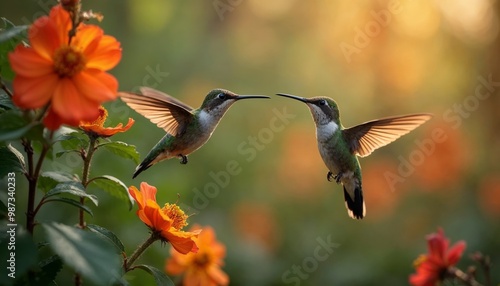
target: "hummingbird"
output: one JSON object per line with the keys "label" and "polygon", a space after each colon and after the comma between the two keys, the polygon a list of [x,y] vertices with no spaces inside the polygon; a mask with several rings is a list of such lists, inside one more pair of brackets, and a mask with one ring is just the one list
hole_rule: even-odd
{"label": "hummingbird", "polygon": [[198,149],[206,143],[211,136],[214,130],[225,113],[232,104],[238,100],[254,98],[270,98],[267,96],[249,95],[245,96],[236,94],[230,91],[223,89],[214,89],[207,94],[200,108],[194,109],[177,99],[164,93],[149,87],[140,87],[141,94],[129,92],[119,92],[118,94],[123,101],[130,107],[167,132],[167,133],[149,152],[145,158],[137,167],[133,174],[133,178],[137,177],[139,174],[158,162],[176,157],[180,158],[180,164],[187,164],[188,160],[187,156]]}
{"label": "hummingbird", "polygon": [[366,207],[363,199],[362,186],[362,174],[360,165],[357,157],[365,157],[369,155],[375,150],[392,142],[411,131],[430,119],[433,115],[423,113],[389,117],[370,121],[345,129],[340,122],[340,115],[338,106],[333,99],[326,97],[318,97],[306,98],[288,94],[278,93],[277,95],[294,99],[303,102],[309,107],[316,126],[316,135],[319,152],[323,161],[329,170],[326,177],[328,181],[334,180],[338,184],[343,184],[345,203],[349,217],[356,219],[362,219],[366,214]]}

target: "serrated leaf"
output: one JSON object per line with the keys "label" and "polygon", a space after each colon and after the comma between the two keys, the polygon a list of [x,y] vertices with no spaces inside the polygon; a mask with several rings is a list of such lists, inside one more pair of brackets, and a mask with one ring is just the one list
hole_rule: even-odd
{"label": "serrated leaf", "polygon": [[98,201],[97,196],[86,193],[85,188],[80,182],[62,182],[64,183],[59,183],[56,187],[47,192],[44,197],[45,198],[61,194],[69,194],[74,195],[78,197],[84,197],[90,199],[97,207],[98,203]]}
{"label": "serrated leaf", "polygon": [[133,207],[134,201],[128,191],[128,187],[124,183],[118,179],[112,176],[106,175],[98,177],[92,179],[92,183],[94,183],[97,187],[122,200],[127,202],[129,207],[129,211]]}
{"label": "serrated leaf", "polygon": [[13,172],[23,172],[25,171],[22,164],[17,156],[6,146],[2,146],[1,148],[0,146],[0,158],[2,158],[0,161],[0,178],[1,178],[5,177],[8,173]]}
{"label": "serrated leaf", "polygon": [[89,214],[93,217],[93,213],[91,209],[87,206],[82,204],[78,201],[68,198],[57,197],[55,198],[48,199],[44,202],[48,203],[49,202],[61,202],[66,203],[81,209]]}
{"label": "serrated leaf", "polygon": [[100,146],[103,146],[108,150],[114,154],[127,159],[132,159],[137,165],[139,162],[139,154],[136,150],[136,148],[134,145],[130,145],[126,143],[118,141],[113,142],[105,143],[104,143]]}
{"label": "serrated leaf", "polygon": [[98,285],[112,285],[115,281],[120,280],[122,273],[121,265],[122,261],[121,256],[116,253],[112,244],[95,233],[57,223],[41,224],[45,231],[47,240],[50,244],[51,249],[60,256],[63,261],[86,279]]}
{"label": "serrated leaf", "polygon": [[171,279],[162,271],[152,266],[146,265],[137,265],[136,268],[139,268],[144,270],[149,273],[153,276],[156,283],[156,285],[163,286],[175,286],[175,285]]}
{"label": "serrated leaf", "polygon": [[124,247],[124,246],[121,241],[114,233],[107,229],[103,227],[96,225],[92,224],[88,224],[87,227],[90,230],[100,235],[104,238],[108,239],[111,243],[113,243],[118,251],[118,253],[122,253],[125,252]]}
{"label": "serrated leaf", "polygon": [[61,259],[58,255],[54,255],[44,260],[39,262],[39,266],[41,270],[37,275],[37,284],[40,285],[48,285],[55,280],[56,277],[62,268],[63,264]]}
{"label": "serrated leaf", "polygon": [[46,192],[45,193],[54,188],[58,185],[58,184],[63,182],[74,181],[73,175],[72,175],[68,173],[60,172],[49,171],[47,172],[43,172],[40,176],[38,182],[38,188],[44,192]]}

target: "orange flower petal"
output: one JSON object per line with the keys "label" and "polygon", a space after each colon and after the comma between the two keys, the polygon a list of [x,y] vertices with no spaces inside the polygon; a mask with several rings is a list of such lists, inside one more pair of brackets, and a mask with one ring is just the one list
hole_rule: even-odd
{"label": "orange flower petal", "polygon": [[227,285],[229,282],[229,278],[227,274],[220,269],[217,265],[213,264],[211,264],[206,270],[207,273],[210,278],[218,285]]}
{"label": "orange flower petal", "polygon": [[107,73],[98,70],[92,69],[87,69],[79,73],[74,76],[74,81],[76,86],[80,92],[84,94],[87,98],[91,100],[100,102],[112,100],[116,99],[117,97],[118,82],[114,77]]}
{"label": "orange flower petal", "polygon": [[55,88],[57,86],[58,78],[55,74],[50,74],[48,75],[42,76],[34,78],[28,78],[20,76],[16,76],[13,81],[13,85],[14,93],[13,100],[16,105],[22,108],[28,109],[32,109],[39,108],[47,104],[52,96]]}
{"label": "orange flower petal", "polygon": [[[187,267],[184,263],[184,265],[179,263],[179,261],[173,257],[171,258],[173,259],[168,259],[166,263],[165,270],[167,272],[173,275],[178,275],[186,271]],[[184,257],[189,255],[191,254],[186,254],[188,255],[184,255]]]}
{"label": "orange flower petal", "polygon": [[129,192],[130,194],[138,204],[139,208],[139,209],[143,209],[145,205],[145,202],[142,193],[134,186],[130,186],[129,188]]}
{"label": "orange flower petal", "polygon": [[48,112],[43,121],[44,125],[50,130],[57,130],[63,123],[62,119],[50,108]]}
{"label": "orange flower petal", "polygon": [[118,64],[121,59],[122,51],[120,47],[120,43],[113,37],[108,35],[104,35],[100,40],[99,45],[97,49],[91,53],[85,53],[88,61],[86,66],[89,68],[95,68],[104,71],[114,68]]}
{"label": "orange flower petal", "polygon": [[64,121],[66,123],[73,126],[77,126],[80,121],[94,121],[99,115],[99,109],[100,104],[98,102],[92,101],[83,96],[77,88],[72,80],[67,78],[63,78],[59,80],[53,96],[52,102],[54,110]]}
{"label": "orange flower petal", "polygon": [[142,195],[145,203],[147,200],[151,200],[156,202],[156,198],[157,188],[148,184],[149,183],[143,182],[142,182],[140,186]]}
{"label": "orange flower petal", "polygon": [[210,286],[214,285],[215,286],[210,280],[206,272],[200,270],[196,268],[189,268],[185,275],[185,276],[183,280],[183,285],[186,286],[196,286],[203,285]]}
{"label": "orange flower petal", "polygon": [[62,44],[67,44],[69,40],[69,31],[71,30],[72,26],[72,22],[69,13],[64,9],[63,9],[61,5],[57,5],[52,8],[49,14],[49,17],[51,21],[53,21],[58,29],[58,34],[59,42]]}
{"label": "orange flower petal", "polygon": [[198,250],[197,244],[193,241],[193,237],[195,237],[198,235],[188,232],[178,231],[172,230],[162,232],[162,236],[166,238],[171,244],[173,248],[182,254],[186,254],[192,252],[196,253]]}
{"label": "orange flower petal", "polygon": [[42,57],[31,48],[25,47],[19,44],[14,51],[8,55],[9,59],[12,69],[18,76],[29,77],[34,77],[43,76],[52,73],[54,69],[52,60],[47,59]]}
{"label": "orange flower petal", "polygon": [[85,56],[94,52],[98,47],[101,39],[103,35],[103,31],[100,27],[93,25],[81,25],[78,30],[74,38],[72,39],[71,46],[77,47],[78,50],[83,52]]}
{"label": "orange flower petal", "polygon": [[37,19],[29,29],[28,32],[28,37],[32,48],[42,57],[47,60],[51,60],[55,50],[63,44],[59,35],[59,30],[55,23],[49,19],[46,15]]}
{"label": "orange flower petal", "polygon": [[171,228],[172,220],[165,214],[163,212],[159,206],[156,202],[151,200],[147,200],[146,202],[146,206],[144,208],[144,215],[148,218],[152,225],[149,225],[154,229],[162,232],[167,231]]}

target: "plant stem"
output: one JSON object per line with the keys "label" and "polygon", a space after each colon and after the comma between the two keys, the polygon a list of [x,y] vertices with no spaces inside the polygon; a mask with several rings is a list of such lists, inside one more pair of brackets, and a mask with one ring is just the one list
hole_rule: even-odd
{"label": "plant stem", "polygon": [[457,278],[461,281],[466,285],[475,286],[481,286],[483,285],[478,282],[471,276],[467,274],[458,268],[453,267],[449,269],[449,274],[453,277]]}
{"label": "plant stem", "polygon": [[37,185],[38,180],[43,162],[50,147],[44,144],[39,158],[35,169],[33,169],[34,160],[33,157],[33,149],[30,141],[26,139],[23,143],[28,159],[28,173],[26,176],[29,184],[28,195],[28,202],[26,215],[27,217],[27,229],[31,235],[33,234],[35,223],[35,197]]}
{"label": "plant stem", "polygon": [[2,81],[0,77],[0,88],[5,91],[5,92],[11,99],[13,96],[12,92],[7,88],[8,87],[4,84],[3,79]]}
{"label": "plant stem", "polygon": [[125,272],[132,270],[132,265],[152,243],[160,239],[160,236],[154,232],[152,232],[150,237],[134,251],[130,258],[126,260],[125,267]]}

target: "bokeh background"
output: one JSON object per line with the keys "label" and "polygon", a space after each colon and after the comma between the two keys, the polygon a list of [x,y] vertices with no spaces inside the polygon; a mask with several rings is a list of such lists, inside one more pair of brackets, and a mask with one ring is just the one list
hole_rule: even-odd
{"label": "bokeh background", "polygon": [[[361,160],[367,216],[363,221],[352,220],[346,214],[341,187],[326,180],[327,171],[317,151],[314,125],[308,110],[302,103],[279,97],[239,102],[230,109],[207,144],[191,156],[187,165],[171,160],[159,164],[131,180],[135,165],[101,149],[94,161],[92,174],[109,174],[137,187],[143,180],[159,188],[158,202],[179,202],[191,215],[189,222],[213,226],[219,239],[227,248],[224,271],[230,275],[231,285],[404,285],[413,271],[412,261],[426,250],[425,235],[442,227],[453,242],[462,239],[467,242],[466,254],[458,266],[465,268],[473,263],[468,256],[476,250],[490,255],[493,262],[493,281],[500,282],[500,134],[499,96],[500,76],[499,4],[492,0],[350,1],[242,0],[176,1],[152,0],[83,1],[83,8],[101,12],[106,16],[100,26],[120,41],[123,48],[123,60],[112,72],[120,81],[120,90],[137,91],[139,86],[148,85],[170,94],[197,108],[210,89],[221,87],[242,94],[273,94],[281,91],[307,97],[328,96],[336,100],[346,127],[379,117],[416,112],[431,112],[435,117],[414,132]],[[122,240],[129,253],[147,237],[147,229],[127,206],[100,190],[93,190],[101,201],[88,221],[114,231]],[[110,113],[110,126],[134,117],[137,121],[131,130],[113,138],[136,145],[142,159],[165,133],[117,100],[106,105]],[[0,15],[18,24],[27,24],[48,11],[51,1],[0,1]],[[54,219],[70,224],[77,222],[76,210],[62,206],[41,211],[39,220]],[[170,248],[156,244],[140,260],[162,269]],[[47,162],[44,170],[62,169],[82,173],[78,157],[65,156],[55,163]],[[330,240],[338,245],[325,261],[311,263],[320,240]],[[149,275],[136,270],[126,276],[132,285],[146,285],[155,283]],[[238,174],[223,180],[228,164],[238,164]],[[293,264],[308,269],[299,281],[293,277]],[[23,205],[24,193],[18,189],[18,206]],[[65,271],[61,277],[71,278],[71,271]],[[18,207],[18,218],[24,215]]]}

